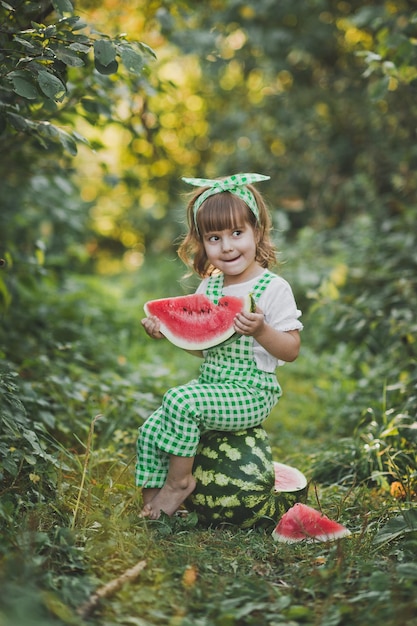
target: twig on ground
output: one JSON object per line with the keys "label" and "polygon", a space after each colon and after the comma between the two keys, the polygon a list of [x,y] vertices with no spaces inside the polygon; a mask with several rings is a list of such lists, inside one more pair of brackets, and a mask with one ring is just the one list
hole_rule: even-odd
{"label": "twig on ground", "polygon": [[85,603],[84,603],[77,609],[77,613],[81,618],[86,619],[95,610],[102,599],[109,597],[115,593],[126,583],[134,581],[145,567],[147,562],[143,560],[138,562],[135,566],[126,570],[119,576],[96,590]]}

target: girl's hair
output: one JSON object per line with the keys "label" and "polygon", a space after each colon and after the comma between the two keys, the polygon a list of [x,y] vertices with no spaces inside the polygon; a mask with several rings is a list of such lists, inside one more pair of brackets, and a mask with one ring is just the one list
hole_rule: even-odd
{"label": "girl's hair", "polygon": [[192,196],[187,206],[187,218],[189,230],[179,247],[178,254],[181,260],[203,278],[212,274],[216,269],[208,262],[203,243],[203,235],[208,232],[237,228],[242,226],[242,222],[247,223],[253,228],[257,244],[256,249],[256,259],[262,267],[267,268],[276,263],[276,250],[270,238],[272,227],[270,215],[262,196],[252,185],[248,184],[247,187],[255,197],[259,212],[259,221],[255,216],[247,204],[234,194],[227,191],[221,192],[208,197],[202,204],[197,213],[197,227],[194,220],[194,204],[196,200],[208,187],[199,188]]}

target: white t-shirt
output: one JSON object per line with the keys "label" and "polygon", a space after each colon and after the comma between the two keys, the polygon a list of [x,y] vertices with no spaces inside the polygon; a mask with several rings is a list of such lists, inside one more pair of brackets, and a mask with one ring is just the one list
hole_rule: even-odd
{"label": "white t-shirt", "polygon": [[[257,303],[260,309],[263,311],[266,323],[276,329],[281,331],[302,330],[303,326],[299,319],[301,312],[297,307],[292,290],[288,282],[280,276],[276,275],[267,286],[261,295]],[[254,339],[253,349],[254,351],[254,356],[258,369],[269,372],[274,372],[277,366],[283,365],[285,362],[277,359],[270,354]],[[261,276],[258,276],[247,282],[230,285],[223,288],[223,294],[226,295],[242,297],[250,293]],[[195,292],[205,294],[209,278],[204,278]]]}

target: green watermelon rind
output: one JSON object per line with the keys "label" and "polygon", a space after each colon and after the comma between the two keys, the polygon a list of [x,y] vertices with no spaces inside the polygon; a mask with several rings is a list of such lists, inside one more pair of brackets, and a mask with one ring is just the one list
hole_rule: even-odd
{"label": "green watermelon rind", "polygon": [[193,473],[197,481],[196,489],[187,500],[186,505],[187,509],[196,513],[200,523],[206,526],[215,526],[227,524],[248,528],[255,526],[268,526],[272,524],[295,503],[304,499],[307,491],[276,493],[275,488],[275,474],[267,432],[261,426],[250,429],[231,433],[213,431],[203,435],[195,460]]}
{"label": "green watermelon rind", "polygon": [[[242,335],[236,332],[228,338],[223,341],[212,346],[207,349],[215,349],[229,345],[237,341]],[[250,303],[249,308],[249,312],[256,312],[256,303],[251,292],[249,295],[249,301],[245,301],[245,310],[248,310],[248,302]]]}

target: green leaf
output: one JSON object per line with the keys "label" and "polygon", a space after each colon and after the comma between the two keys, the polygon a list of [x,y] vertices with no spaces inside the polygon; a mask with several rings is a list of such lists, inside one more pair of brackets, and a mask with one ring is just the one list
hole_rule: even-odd
{"label": "green leaf", "polygon": [[38,83],[40,88],[45,95],[52,100],[62,100],[66,92],[65,85],[55,76],[44,70],[41,70],[38,75]]}
{"label": "green leaf", "polygon": [[59,24],[61,25],[66,24],[73,28],[71,29],[73,30],[78,30],[86,27],[86,23],[82,21],[80,17],[78,16],[68,16],[59,20]]}
{"label": "green leaf", "polygon": [[71,15],[74,11],[74,9],[72,3],[68,0],[52,0],[52,4],[54,8],[60,15],[64,15],[66,13],[71,13]]}
{"label": "green leaf", "polygon": [[36,51],[36,49],[40,46],[35,46],[31,41],[27,41],[27,40],[17,35],[13,35],[13,40],[26,48],[31,52]]}
{"label": "green leaf", "polygon": [[55,54],[57,58],[68,66],[75,67],[79,67],[84,65],[84,62],[76,52],[70,49],[70,47],[66,47],[59,44],[57,47],[53,49]]}
{"label": "green leaf", "polygon": [[373,101],[378,101],[382,100],[386,97],[388,92],[389,78],[388,76],[385,76],[378,80],[377,80],[370,84],[369,89],[370,96]]}
{"label": "green leaf", "polygon": [[97,40],[94,44],[94,52],[95,60],[102,66],[106,67],[112,64],[116,57],[116,50],[111,42],[107,40]]}
{"label": "green leaf", "polygon": [[397,572],[400,578],[407,581],[417,581],[417,563],[400,563],[397,567]]}
{"label": "green leaf", "polygon": [[137,74],[141,74],[144,66],[143,58],[141,54],[136,51],[128,44],[121,44],[117,45],[122,61],[128,71]]}
{"label": "green leaf", "polygon": [[58,131],[57,127],[50,123],[46,121],[42,121],[37,124],[36,129],[39,135],[48,139],[54,140],[58,138]]}
{"label": "green leaf", "polygon": [[27,119],[20,115],[11,112],[7,112],[7,116],[8,120],[13,127],[18,131],[25,132],[29,132],[32,128],[30,123]]}
{"label": "green leaf", "polygon": [[83,54],[87,54],[88,53],[90,49],[90,45],[89,45],[85,43],[81,43],[75,42],[76,43],[72,43],[67,47],[70,49]]}
{"label": "green leaf", "polygon": [[142,42],[139,42],[138,44],[141,49],[152,56],[153,58],[157,59],[157,55],[156,54],[152,48],[146,44]]}
{"label": "green leaf", "polygon": [[36,99],[40,96],[35,86],[24,77],[20,75],[19,76],[17,72],[9,74],[13,84],[13,91],[17,94],[27,99],[32,100]]}
{"label": "green leaf", "polygon": [[62,146],[67,152],[73,156],[77,155],[77,142],[82,142],[87,143],[83,137],[77,133],[70,134],[57,126],[46,121],[42,121],[33,126],[38,138],[46,148],[48,144],[43,140],[45,139],[50,142],[56,143],[59,141]]}
{"label": "green leaf", "polygon": [[403,510],[402,515],[391,519],[379,532],[373,541],[377,544],[386,543],[399,538],[408,533],[417,531],[417,510],[409,509],[411,510]]}
{"label": "green leaf", "polygon": [[[41,443],[37,435],[34,431],[24,429],[22,436],[31,446],[33,451],[33,454],[49,462],[58,467],[60,466],[58,460],[51,455],[46,452],[42,447]],[[32,459],[35,464],[36,460],[32,455],[28,455],[24,455],[27,461],[32,464]]]}
{"label": "green leaf", "polygon": [[43,36],[47,39],[56,36],[57,30],[57,26],[54,24],[50,24],[52,25],[49,25],[45,28],[42,31]]}
{"label": "green leaf", "polygon": [[95,59],[95,67],[99,73],[105,75],[109,75],[117,72],[118,68],[118,62],[115,60],[110,63],[107,65],[103,65],[97,60],[99,59]]}
{"label": "green leaf", "polygon": [[2,465],[3,469],[13,476],[16,476],[18,472],[18,465],[14,457],[10,455],[10,456],[7,457],[3,457],[2,461]]}
{"label": "green leaf", "polygon": [[68,133],[62,130],[63,129],[59,129],[59,139],[64,149],[74,157],[77,153],[77,144],[73,137]]}

